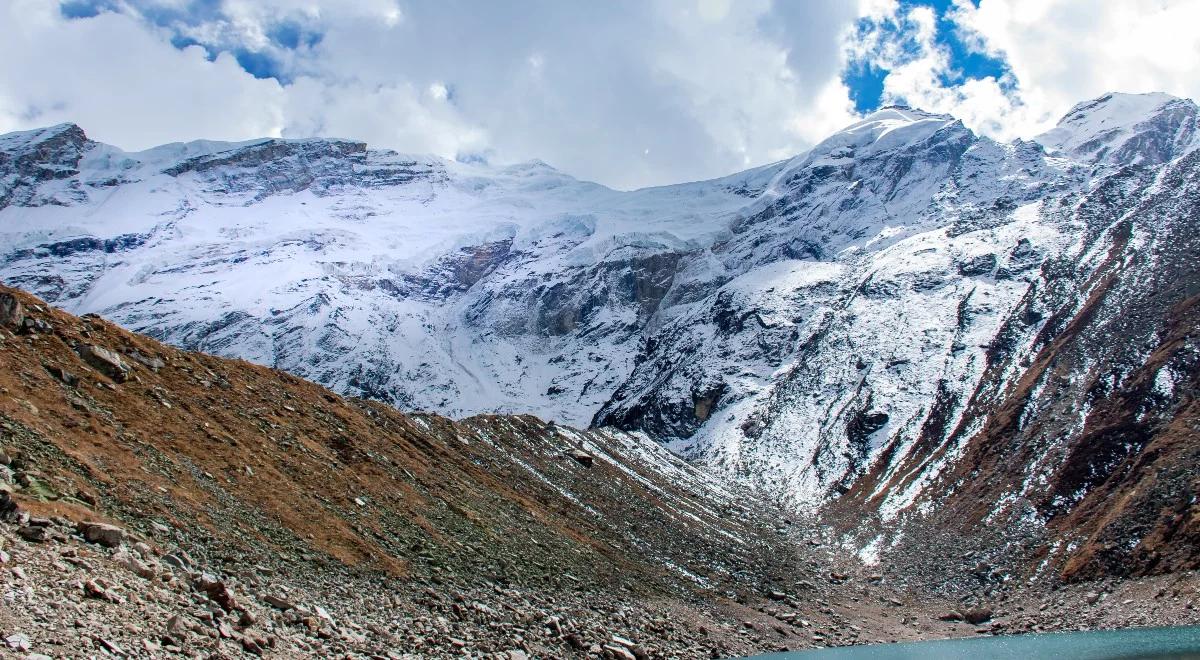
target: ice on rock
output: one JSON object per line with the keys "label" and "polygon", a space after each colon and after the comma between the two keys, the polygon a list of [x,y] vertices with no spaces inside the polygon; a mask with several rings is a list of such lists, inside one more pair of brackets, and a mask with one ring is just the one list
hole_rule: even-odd
{"label": "ice on rock", "polygon": [[1076,105],[1054,128],[1035,139],[1053,152],[1084,161],[1114,165],[1158,164],[1169,161],[1195,148],[1200,142],[1197,106],[1191,101],[1160,93],[1132,94],[1114,93]]}

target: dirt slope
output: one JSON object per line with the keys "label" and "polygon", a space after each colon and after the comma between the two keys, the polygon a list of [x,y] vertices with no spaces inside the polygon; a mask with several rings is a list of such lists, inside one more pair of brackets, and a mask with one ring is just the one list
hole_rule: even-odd
{"label": "dirt slope", "polygon": [[[249,364],[176,350],[93,317],[76,319],[14,289],[0,287],[0,597],[0,653],[124,657],[267,655],[273,657],[601,657],[618,659],[724,657],[782,649],[1028,630],[1195,621],[1196,575],[1182,574],[1141,582],[1090,584],[1056,592],[1033,588],[996,594],[984,588],[955,595],[907,588],[902,566],[864,566],[842,548],[836,535],[810,521],[792,520],[750,494],[733,489],[637,435],[556,427],[527,416],[485,416],[456,422],[433,415],[406,415],[379,403],[347,399],[287,374]],[[947,575],[970,575],[960,561],[940,568]]]}

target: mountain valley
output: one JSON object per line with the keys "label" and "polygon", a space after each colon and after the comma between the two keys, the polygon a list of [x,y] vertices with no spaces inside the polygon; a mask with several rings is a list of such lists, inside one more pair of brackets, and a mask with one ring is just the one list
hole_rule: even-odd
{"label": "mountain valley", "polygon": [[[505,167],[406,155],[337,139],[188,142],[133,153],[93,141],[74,124],[0,136],[0,385],[0,447],[6,519],[0,550],[15,561],[0,632],[23,629],[33,651],[157,654],[169,651],[393,657],[505,653],[509,656],[720,657],[786,648],[1063,628],[1196,623],[1200,532],[1200,108],[1164,94],[1111,94],[1077,105],[1048,134],[1004,144],[975,134],[954,118],[904,107],[882,108],[793,158],[711,181],[623,192],[575,179],[538,160]],[[68,598],[82,636],[54,627],[49,603]],[[128,537],[106,549],[89,540],[89,524],[113,524]],[[96,617],[137,604],[139,613],[122,629]],[[222,605],[226,587],[245,607]]]}
{"label": "mountain valley", "polygon": [[478,416],[455,422],[433,414],[405,415],[377,402],[345,398],[279,371],[164,346],[93,316],[76,319],[12,289],[0,289],[0,432],[0,568],[6,576],[0,627],[9,651],[68,657],[83,655],[157,657],[165,655],[415,657],[724,657],[776,650],[925,638],[1199,621],[1200,576],[1191,570],[1130,579],[995,581],[991,570],[1022,570],[1010,564],[981,571],[975,557],[957,557],[930,570],[921,553],[898,553],[885,564],[864,564],[835,526],[788,514],[743,487],[730,487],[640,435],[552,426],[530,416]]}

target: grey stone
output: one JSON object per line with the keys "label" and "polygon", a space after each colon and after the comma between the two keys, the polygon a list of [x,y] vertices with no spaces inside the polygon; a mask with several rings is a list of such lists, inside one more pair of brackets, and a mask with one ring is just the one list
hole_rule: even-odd
{"label": "grey stone", "polygon": [[16,329],[20,329],[24,323],[24,311],[23,306],[19,300],[13,295],[9,293],[0,293],[0,325],[7,326]]}
{"label": "grey stone", "polygon": [[88,542],[96,543],[108,547],[116,547],[120,546],[125,537],[125,531],[119,527],[105,523],[92,521],[85,521],[78,524],[78,530]]}
{"label": "grey stone", "polygon": [[130,368],[123,362],[118,354],[105,348],[91,344],[81,346],[78,350],[80,356],[90,365],[111,378],[117,382],[125,382],[129,376]]}

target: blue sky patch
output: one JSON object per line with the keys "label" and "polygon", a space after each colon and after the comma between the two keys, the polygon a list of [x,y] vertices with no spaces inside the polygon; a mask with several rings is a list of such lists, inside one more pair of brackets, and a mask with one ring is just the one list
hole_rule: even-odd
{"label": "blue sky patch", "polygon": [[859,113],[866,113],[877,109],[880,104],[884,89],[884,80],[889,72],[866,61],[856,61],[849,64],[843,75],[843,80],[850,89],[850,95],[855,105],[855,111]]}
{"label": "blue sky patch", "polygon": [[70,19],[75,19],[92,18],[105,11],[117,11],[115,3],[110,0],[63,0],[60,4],[60,12],[63,17]]}
{"label": "blue sky patch", "polygon": [[267,32],[267,36],[276,44],[284,49],[295,50],[302,47],[311,48],[319,44],[323,36],[320,32],[309,30],[295,21],[282,21],[274,26]]}
{"label": "blue sky patch", "polygon": [[234,49],[232,52],[239,65],[246,71],[258,79],[274,78],[283,82],[287,82],[287,77],[278,62],[268,53],[243,49]]}
{"label": "blue sky patch", "polygon": [[[221,0],[191,0],[181,5],[174,6],[146,0],[131,0],[130,5],[141,19],[168,32],[170,42],[177,50],[199,45],[203,48],[209,61],[215,60],[222,52],[229,52],[244,70],[259,79],[273,78],[285,84],[292,80],[281,58],[281,51],[315,47],[323,39],[323,34],[293,20],[281,20],[267,30],[267,35],[271,42],[267,48],[256,50],[248,49],[234,39],[218,31],[215,37],[202,41],[196,37],[195,26],[228,23],[221,7]],[[130,8],[120,5],[114,0],[60,0],[59,11],[67,19],[82,19],[93,18],[104,12],[128,12]]]}
{"label": "blue sky patch", "polygon": [[[902,17],[912,8],[923,6],[931,8],[936,16],[935,46],[947,54],[950,64],[949,69],[940,75],[939,83],[945,86],[955,86],[974,79],[995,78],[1005,92],[1012,91],[1016,84],[1007,62],[971,47],[952,18],[953,0],[901,0],[899,4],[900,23],[890,21],[876,22],[863,19],[857,26],[859,39],[874,32],[881,36],[894,46],[898,46],[902,58],[917,58],[921,53],[921,46],[912,35],[904,33],[905,27]],[[890,71],[870,60],[856,60],[849,63],[842,77],[858,112],[863,113],[877,109],[883,102],[884,80]]]}

